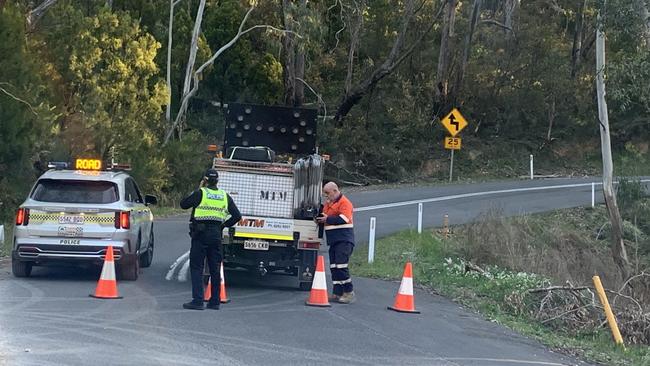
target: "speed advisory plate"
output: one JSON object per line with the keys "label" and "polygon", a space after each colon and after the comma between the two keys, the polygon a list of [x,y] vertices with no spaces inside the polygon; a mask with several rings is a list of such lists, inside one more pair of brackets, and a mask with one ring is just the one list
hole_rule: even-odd
{"label": "speed advisory plate", "polygon": [[269,243],[265,241],[255,240],[245,240],[244,243],[244,249],[255,250],[268,250],[269,248]]}

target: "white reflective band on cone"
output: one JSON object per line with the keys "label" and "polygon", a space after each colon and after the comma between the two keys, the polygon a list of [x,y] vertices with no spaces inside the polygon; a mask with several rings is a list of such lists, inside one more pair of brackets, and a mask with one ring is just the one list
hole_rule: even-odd
{"label": "white reflective band on cone", "polygon": [[314,276],[313,282],[312,285],[312,289],[321,290],[327,290],[326,283],[325,273],[317,271]]}
{"label": "white reflective band on cone", "polygon": [[409,277],[403,277],[399,290],[399,294],[406,295],[413,295],[413,279]]}
{"label": "white reflective band on cone", "polygon": [[115,269],[113,262],[110,262],[106,261],[102,269],[102,272],[100,278],[102,280],[116,280]]}

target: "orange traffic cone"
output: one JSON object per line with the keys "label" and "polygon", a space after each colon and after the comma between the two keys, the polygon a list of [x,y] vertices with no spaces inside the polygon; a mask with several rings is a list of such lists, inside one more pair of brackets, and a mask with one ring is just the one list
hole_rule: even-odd
{"label": "orange traffic cone", "polygon": [[102,299],[118,299],[123,298],[118,293],[116,280],[114,259],[112,246],[108,246],[106,253],[101,275],[94,294],[90,294],[89,296]]}
{"label": "orange traffic cone", "polygon": [[331,306],[328,299],[326,279],[324,269],[324,260],[323,256],[318,256],[317,264],[309,299],[306,301],[306,305],[312,306],[327,307]]}
{"label": "orange traffic cone", "polygon": [[208,280],[208,282],[204,290],[204,301],[206,301],[206,302],[210,300],[212,296],[211,285],[211,277],[209,277]]}
{"label": "orange traffic cone", "polygon": [[226,291],[223,262],[221,263],[220,272],[221,281],[220,288],[220,303],[228,303],[231,301],[230,300],[227,296]]}
{"label": "orange traffic cone", "polygon": [[[220,303],[229,303],[230,301],[226,294],[225,281],[224,276],[223,263],[221,263],[220,272],[221,281],[220,286]],[[204,293],[204,301],[208,301],[212,298],[211,283],[211,277],[209,277],[208,282],[205,288]]]}
{"label": "orange traffic cone", "polygon": [[414,301],[413,288],[412,263],[408,262],[405,267],[403,276],[399,290],[396,296],[394,305],[387,308],[398,312],[411,313],[421,313],[415,309]]}

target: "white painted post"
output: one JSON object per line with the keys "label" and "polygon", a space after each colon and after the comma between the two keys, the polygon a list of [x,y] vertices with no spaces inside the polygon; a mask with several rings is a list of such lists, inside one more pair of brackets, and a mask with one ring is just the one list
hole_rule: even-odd
{"label": "white painted post", "polygon": [[534,178],[534,158],[532,154],[530,156],[530,179],[533,180]]}
{"label": "white painted post", "polygon": [[595,208],[595,184],[596,183],[592,182],[591,189],[591,207],[594,208]]}
{"label": "white painted post", "polygon": [[418,203],[418,234],[421,234],[422,232],[422,221],[423,209],[423,205],[422,203]]}
{"label": "white painted post", "polygon": [[369,263],[373,263],[374,261],[375,238],[376,223],[376,219],[375,217],[371,217],[370,221],[369,240],[368,262]]}

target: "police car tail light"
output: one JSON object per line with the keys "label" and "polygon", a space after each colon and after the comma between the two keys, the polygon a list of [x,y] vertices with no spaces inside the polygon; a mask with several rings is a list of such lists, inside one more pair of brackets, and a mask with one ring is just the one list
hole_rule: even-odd
{"label": "police car tail light", "polygon": [[121,211],[123,212],[116,212],[115,215],[115,228],[118,229],[129,229],[130,227],[130,212],[126,211]]}
{"label": "police car tail light", "polygon": [[28,225],[29,221],[29,209],[21,208],[20,207],[17,211],[16,216],[16,226],[27,225]]}
{"label": "police car tail light", "polygon": [[299,241],[298,246],[299,249],[319,249],[320,247],[320,242],[318,241]]}

